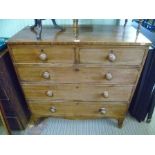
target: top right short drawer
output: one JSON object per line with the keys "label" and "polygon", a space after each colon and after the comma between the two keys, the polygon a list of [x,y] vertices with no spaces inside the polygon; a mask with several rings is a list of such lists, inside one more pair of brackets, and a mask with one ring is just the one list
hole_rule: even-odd
{"label": "top right short drawer", "polygon": [[112,65],[138,65],[138,66],[142,64],[143,59],[145,52],[145,48],[129,47],[119,47],[117,48],[80,48],[79,52],[80,54],[80,63],[85,64],[90,64],[94,63],[95,64]]}

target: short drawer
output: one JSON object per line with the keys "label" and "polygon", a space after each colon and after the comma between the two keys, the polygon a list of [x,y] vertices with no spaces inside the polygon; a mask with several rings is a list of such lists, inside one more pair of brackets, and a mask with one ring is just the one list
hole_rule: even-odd
{"label": "short drawer", "polygon": [[26,98],[26,99],[31,100],[36,99],[41,100],[39,99],[48,100],[63,100],[82,101],[128,101],[130,97],[132,90],[132,86],[108,86],[96,85],[68,84],[56,84],[44,85],[24,84],[22,85]]}
{"label": "short drawer", "polygon": [[141,65],[144,56],[145,50],[142,48],[132,48],[134,47],[128,48],[130,47],[125,48],[121,47],[123,48],[90,48],[92,49],[86,48],[81,48],[80,51],[80,62],[83,63],[99,63],[107,65]]}
{"label": "short drawer", "polygon": [[45,46],[31,45],[32,46],[28,45],[21,46],[20,45],[12,47],[12,52],[15,63],[73,63],[74,61],[74,48],[72,47],[54,46],[55,47],[49,45]]}
{"label": "short drawer", "polygon": [[51,67],[40,65],[17,65],[17,69],[19,74],[19,77],[22,82],[40,82],[59,83],[94,83],[113,84],[135,84],[139,72],[137,68],[123,68],[101,67],[79,67],[76,69],[73,67]]}
{"label": "short drawer", "polygon": [[54,102],[48,101],[50,102],[40,101],[28,101],[32,114],[36,116],[44,116],[69,117],[75,117],[76,119],[82,117],[87,118],[87,117],[91,118],[95,118],[100,117],[98,118],[107,117],[112,117],[119,118],[124,117],[127,111],[128,106],[127,103],[119,102],[77,102]]}

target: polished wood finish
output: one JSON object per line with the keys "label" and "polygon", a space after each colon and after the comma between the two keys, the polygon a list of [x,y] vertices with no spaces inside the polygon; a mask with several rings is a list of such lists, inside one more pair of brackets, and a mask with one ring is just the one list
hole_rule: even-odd
{"label": "polished wood finish", "polygon": [[[41,65],[36,64],[38,65],[17,65],[16,64],[19,75],[20,80],[23,82],[31,82],[36,81],[34,82],[53,83],[93,83],[112,84],[135,84],[136,81],[138,77],[139,69],[137,68],[130,68],[120,67],[116,68],[110,67],[102,68],[104,67],[87,67],[80,66],[60,67],[56,67]],[[44,72],[45,73],[48,72],[49,76],[49,78],[47,78],[43,77]],[[112,75],[111,79],[107,79],[108,74]],[[69,76],[64,76],[67,75]]]}
{"label": "polished wood finish", "polygon": [[[105,86],[92,84],[88,85],[78,84],[57,84],[43,85],[39,84],[39,85],[22,84],[22,87],[24,91],[26,99],[29,100],[63,100],[88,101],[129,101],[131,92],[132,90],[132,86]],[[106,97],[102,94],[104,94],[104,91],[107,91],[109,93],[109,97]],[[47,93],[48,91],[52,91],[53,93],[53,95],[52,96],[48,96]]]}
{"label": "polished wood finish", "polygon": [[134,28],[126,26],[85,26],[79,28],[78,42],[75,37],[73,27],[67,27],[64,32],[59,32],[48,27],[43,27],[42,40],[37,40],[35,35],[28,26],[10,39],[8,43],[11,55],[19,78],[28,104],[31,110],[33,118],[48,117],[48,116],[70,118],[77,119],[81,118],[85,119],[90,118],[114,118],[118,120],[118,126],[122,127],[123,122],[140,75],[147,53],[150,43],[151,42],[140,33],[137,34]]}
{"label": "polished wood finish", "polygon": [[115,26],[109,25],[105,26],[95,25],[90,25],[86,26],[83,26],[79,27],[79,36],[78,38],[80,42],[74,42],[75,39],[74,32],[73,28],[70,26],[66,26],[65,31],[61,32],[55,29],[53,29],[49,26],[43,27],[42,33],[42,37],[41,41],[36,39],[36,35],[32,30],[31,32],[30,27],[27,27],[22,30],[14,36],[9,40],[9,44],[16,45],[22,44],[27,45],[78,45],[82,45],[80,44],[87,45],[104,45],[104,46],[109,44],[110,46],[113,45],[119,45],[117,46],[126,45],[139,45],[141,46],[150,45],[151,42],[144,36],[140,33],[139,33],[137,37],[137,30],[134,28],[130,26],[125,26],[127,27],[121,26]]}
{"label": "polished wood finish", "polygon": [[[105,49],[100,48],[92,49],[94,48],[88,49],[80,49],[80,62],[83,63],[101,63],[107,65],[141,65],[145,50],[144,48],[138,48],[134,47],[130,46],[132,47],[115,48],[111,47],[112,48],[105,48]],[[116,59],[115,57],[116,60],[111,61],[109,58],[109,55],[111,54],[115,55]]]}
{"label": "polished wood finish", "polygon": [[[32,46],[26,45],[28,46],[24,45],[26,46],[15,46],[12,51],[13,53],[14,59],[16,63],[73,63],[74,61],[74,48],[72,47],[57,46],[55,47],[48,45],[50,46],[40,46],[30,45]],[[42,60],[40,59],[40,55],[43,54],[43,53],[47,55],[47,59],[46,60]]]}
{"label": "polished wood finish", "polygon": [[[30,107],[33,115],[42,116],[51,116],[69,118],[75,119],[82,118],[94,118],[115,117],[124,118],[125,114],[127,110],[127,103],[125,102],[63,102],[41,101],[28,101]],[[101,108],[105,108],[106,112],[104,114],[100,112],[100,110]],[[51,109],[52,107],[56,109],[52,113]]]}

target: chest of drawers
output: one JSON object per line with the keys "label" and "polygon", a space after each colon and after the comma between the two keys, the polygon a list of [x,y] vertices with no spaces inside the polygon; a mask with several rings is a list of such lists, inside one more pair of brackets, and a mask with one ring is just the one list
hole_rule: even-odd
{"label": "chest of drawers", "polygon": [[60,33],[50,28],[46,27],[43,28],[42,39],[41,41],[36,40],[35,35],[28,26],[9,40],[8,44],[14,65],[15,68],[28,104],[34,118],[47,117],[51,116],[75,119],[102,118],[114,118],[118,120],[118,126],[121,127],[127,111],[144,63],[150,43],[142,34],[137,34],[135,29],[131,27],[111,26],[98,26],[94,27],[80,27],[79,43],[74,41],[74,36],[72,32],[72,27],[67,27],[65,31]]}

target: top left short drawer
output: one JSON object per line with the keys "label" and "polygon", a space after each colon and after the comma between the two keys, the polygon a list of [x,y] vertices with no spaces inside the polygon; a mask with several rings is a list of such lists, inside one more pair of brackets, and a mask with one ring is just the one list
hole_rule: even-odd
{"label": "top left short drawer", "polygon": [[15,62],[16,63],[73,63],[74,61],[74,48],[72,47],[66,46],[68,47],[62,46],[53,46],[48,45],[44,46],[38,45],[18,45],[14,46],[11,46],[12,55]]}

